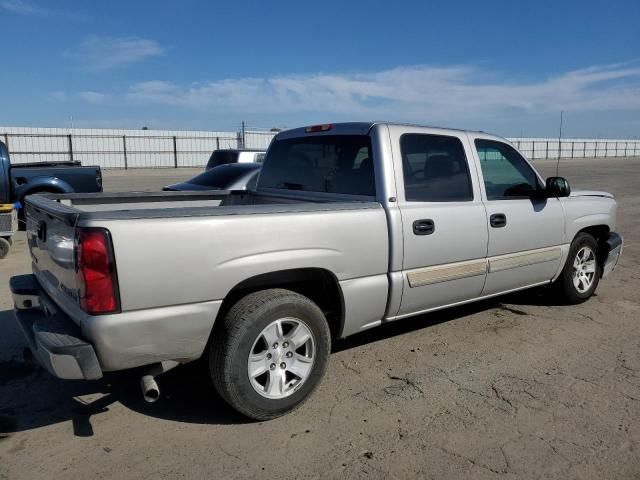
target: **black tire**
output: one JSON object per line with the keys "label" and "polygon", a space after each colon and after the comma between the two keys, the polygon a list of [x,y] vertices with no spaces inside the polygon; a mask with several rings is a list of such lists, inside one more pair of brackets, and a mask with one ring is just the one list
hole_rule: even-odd
{"label": "black tire", "polygon": [[5,258],[9,252],[11,244],[8,240],[2,237],[0,237],[0,259]]}
{"label": "black tire", "polygon": [[[559,299],[565,303],[570,304],[577,304],[582,303],[589,299],[593,294],[597,287],[602,274],[602,266],[597,257],[598,247],[596,239],[591,235],[582,231],[576,236],[571,244],[566,262],[560,275],[554,284],[554,289]],[[592,283],[588,289],[584,291],[580,291],[574,284],[574,262],[578,253],[585,247],[590,248],[595,257],[595,272]]]}
{"label": "black tire", "polygon": [[[228,312],[220,325],[215,328],[209,354],[209,369],[214,386],[222,398],[233,408],[245,416],[257,420],[265,420],[272,419],[287,413],[300,406],[310,395],[319,383],[325,372],[329,357],[331,346],[330,332],[325,316],[316,304],[306,297],[286,289],[269,289],[249,294],[238,301]],[[247,362],[255,342],[266,327],[276,320],[285,318],[294,318],[302,321],[312,334],[315,351],[312,368],[305,380],[286,397],[277,399],[267,398],[256,391],[249,378]]]}

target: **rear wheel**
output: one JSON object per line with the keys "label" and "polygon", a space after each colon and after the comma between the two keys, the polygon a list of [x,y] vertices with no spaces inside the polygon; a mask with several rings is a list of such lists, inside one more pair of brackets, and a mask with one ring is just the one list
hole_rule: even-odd
{"label": "rear wheel", "polygon": [[568,256],[564,268],[556,282],[555,287],[561,298],[568,303],[573,304],[582,303],[592,296],[596,289],[602,273],[602,267],[599,263],[597,257],[597,240],[592,236],[584,232],[578,234],[571,244]]}
{"label": "rear wheel", "polygon": [[209,364],[212,380],[217,390],[224,400],[240,413],[257,420],[271,419],[292,411],[305,401],[320,382],[326,368],[330,351],[330,333],[326,319],[318,306],[306,297],[285,289],[271,289],[249,294],[237,302],[225,316],[223,325],[214,332],[214,338],[210,351]]}

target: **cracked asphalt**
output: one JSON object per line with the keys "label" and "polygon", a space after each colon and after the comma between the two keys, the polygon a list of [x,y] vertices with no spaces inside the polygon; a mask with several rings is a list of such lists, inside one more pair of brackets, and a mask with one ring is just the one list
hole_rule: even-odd
{"label": "cracked asphalt", "polygon": [[[640,192],[640,159],[612,159],[561,161],[560,174],[568,178],[572,187],[605,190],[615,194],[619,203],[617,230],[626,237],[622,261],[610,277],[601,282],[596,296],[580,306],[549,305],[549,299],[539,289],[393,323],[335,344],[326,377],[314,396],[295,413],[269,422],[249,423],[229,409],[214,393],[201,364],[187,366],[160,377],[161,401],[150,405],[142,401],[135,372],[111,376],[99,382],[60,381],[22,360],[24,343],[13,320],[7,282],[9,276],[30,270],[23,235],[19,235],[8,258],[0,261],[0,479],[185,477],[216,478],[378,478],[491,479],[536,478],[589,479],[640,478]],[[150,190],[192,176],[196,170],[105,171],[105,187],[109,190]],[[536,162],[544,176],[555,173],[555,162]]]}

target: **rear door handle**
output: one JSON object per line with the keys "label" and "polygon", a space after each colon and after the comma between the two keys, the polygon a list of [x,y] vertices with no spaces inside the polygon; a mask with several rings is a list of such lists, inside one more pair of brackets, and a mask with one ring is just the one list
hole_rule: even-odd
{"label": "rear door handle", "polygon": [[501,228],[506,226],[507,224],[507,220],[506,215],[501,213],[496,213],[498,214],[492,214],[490,217],[490,223],[491,227],[496,228]]}
{"label": "rear door handle", "polygon": [[433,234],[435,230],[435,226],[433,220],[429,219],[420,219],[422,220],[417,220],[413,222],[413,233],[416,235],[428,235]]}

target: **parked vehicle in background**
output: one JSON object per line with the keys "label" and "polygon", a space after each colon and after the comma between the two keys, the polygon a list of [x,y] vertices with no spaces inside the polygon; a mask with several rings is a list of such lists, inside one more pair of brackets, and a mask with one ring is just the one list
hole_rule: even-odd
{"label": "parked vehicle in background", "polygon": [[93,193],[102,191],[102,178],[100,166],[81,166],[80,162],[69,161],[57,162],[40,162],[11,165],[8,147],[0,140],[0,204],[6,204],[23,203],[25,196],[37,193]]}
{"label": "parked vehicle in background", "polygon": [[265,157],[266,152],[264,150],[244,149],[220,149],[214,151],[211,155],[206,166],[206,170],[225,164],[238,163],[262,163]]}
{"label": "parked vehicle in background", "polygon": [[206,357],[214,387],[233,408],[254,419],[272,419],[297,407],[311,394],[324,374],[333,340],[411,316],[535,286],[550,285],[566,303],[580,303],[592,296],[601,278],[612,272],[622,251],[622,238],[615,232],[616,202],[608,192],[571,191],[565,178],[551,176],[545,183],[525,158],[504,139],[486,133],[383,123],[349,123],[315,126],[280,132],[271,143],[254,192],[171,192],[89,195],[35,195],[27,199],[28,239],[34,274],[11,278],[16,317],[39,361],[56,377],[71,379],[96,379],[105,372],[147,366],[141,381],[144,397],[151,402],[160,396],[155,376],[182,363]]}
{"label": "parked vehicle in background", "polygon": [[218,166],[208,170],[184,182],[174,184],[163,187],[163,191],[193,191],[216,190],[253,190],[255,189],[261,164],[251,163],[232,163]]}

